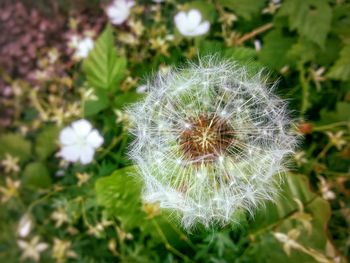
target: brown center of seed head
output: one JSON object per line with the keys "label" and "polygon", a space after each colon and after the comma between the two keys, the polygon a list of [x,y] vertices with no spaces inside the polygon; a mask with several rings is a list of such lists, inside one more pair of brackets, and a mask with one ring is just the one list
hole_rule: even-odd
{"label": "brown center of seed head", "polygon": [[179,139],[181,147],[184,153],[184,156],[191,161],[213,161],[223,153],[234,141],[234,131],[227,122],[227,121],[217,116],[207,115],[202,114],[198,117],[191,118],[188,122],[188,128],[182,132]]}

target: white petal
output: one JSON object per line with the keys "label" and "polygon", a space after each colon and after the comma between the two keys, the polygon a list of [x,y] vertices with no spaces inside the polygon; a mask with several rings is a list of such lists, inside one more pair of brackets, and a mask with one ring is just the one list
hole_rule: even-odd
{"label": "white petal", "polygon": [[202,23],[194,30],[192,35],[195,36],[197,36],[205,34],[208,32],[210,25],[208,21],[205,21]]}
{"label": "white petal", "polygon": [[187,17],[188,28],[195,29],[200,23],[202,18],[201,14],[198,10],[194,9],[192,9],[188,12]]}
{"label": "white petal", "polygon": [[76,121],[72,123],[72,127],[77,135],[80,137],[86,137],[90,132],[92,128],[92,125],[87,120],[83,119]]}
{"label": "white petal", "polygon": [[18,240],[17,242],[18,246],[22,249],[25,249],[28,245],[28,243],[27,242],[22,240]]}
{"label": "white petal", "polygon": [[41,252],[47,249],[48,248],[48,244],[44,243],[40,243],[36,246],[36,250],[39,252]]}
{"label": "white petal", "polygon": [[119,10],[113,5],[109,6],[106,9],[106,13],[109,18],[112,18],[118,15],[119,15]]}
{"label": "white petal", "polygon": [[73,145],[71,146],[64,146],[61,150],[59,154],[61,157],[67,161],[72,162],[77,162],[79,158],[80,154],[80,147]]}
{"label": "white petal", "polygon": [[185,35],[188,29],[186,21],[187,21],[187,17],[185,12],[179,12],[179,13],[175,15],[174,20],[177,28],[180,32],[181,34]]}
{"label": "white petal", "polygon": [[128,17],[130,13],[130,8],[134,5],[134,1],[119,0],[118,1],[114,1],[106,10],[107,15],[111,21],[112,24],[114,24],[118,25],[123,23]]}
{"label": "white petal", "polygon": [[103,138],[99,133],[98,131],[94,129],[87,137],[86,139],[88,144],[92,147],[96,148],[100,147],[103,143],[104,139]]}
{"label": "white petal", "polygon": [[87,49],[89,52],[92,48],[93,49],[94,44],[93,40],[89,37],[87,37],[82,40],[82,44],[86,50]]}
{"label": "white petal", "polygon": [[92,147],[86,146],[84,147],[83,147],[81,152],[80,154],[80,158],[79,158],[81,163],[83,164],[87,164],[92,162],[94,153],[94,149]]}
{"label": "white petal", "polygon": [[31,229],[32,223],[30,218],[27,213],[20,219],[18,227],[18,235],[23,238],[24,237],[26,237],[29,233]]}
{"label": "white petal", "polygon": [[135,5],[135,2],[133,1],[127,1],[127,6],[129,9]]}
{"label": "white petal", "polygon": [[67,127],[62,130],[61,131],[59,136],[59,140],[61,144],[65,145],[69,145],[74,144],[77,140],[78,137],[77,136],[75,132],[72,127]]}

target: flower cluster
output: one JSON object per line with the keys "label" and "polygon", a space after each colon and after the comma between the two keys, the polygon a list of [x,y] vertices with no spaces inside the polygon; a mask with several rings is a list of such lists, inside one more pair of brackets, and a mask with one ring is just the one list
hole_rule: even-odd
{"label": "flower cluster", "polygon": [[257,206],[266,200],[272,200],[278,191],[279,174],[285,170],[284,161],[286,155],[291,154],[296,143],[294,135],[289,132],[290,120],[287,115],[285,102],[272,94],[273,86],[268,88],[261,73],[251,77],[247,69],[229,61],[220,61],[215,58],[210,57],[186,68],[160,73],[147,84],[148,94],[144,100],[129,108],[129,114],[133,125],[131,131],[135,138],[130,148],[129,155],[138,167],[138,173],[145,183],[143,197],[146,202],[159,202],[160,207],[176,210],[180,214],[184,228],[190,228],[196,223],[201,223],[208,227],[216,223],[224,225],[235,220],[242,211],[247,211],[252,215]]}

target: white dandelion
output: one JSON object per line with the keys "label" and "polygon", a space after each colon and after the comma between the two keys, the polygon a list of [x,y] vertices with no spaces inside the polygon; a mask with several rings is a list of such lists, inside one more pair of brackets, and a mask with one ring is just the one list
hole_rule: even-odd
{"label": "white dandelion", "polygon": [[289,131],[291,122],[287,115],[286,103],[272,93],[274,86],[268,87],[262,72],[252,77],[247,73],[247,69],[229,61],[221,61],[216,58],[210,57],[204,59],[197,64],[191,64],[186,68],[170,70],[166,73],[158,73],[154,80],[147,83],[148,95],[140,102],[130,107],[128,111],[132,125],[131,133],[136,137],[130,146],[129,155],[136,165],[139,175],[144,181],[143,199],[147,202],[158,202],[161,208],[171,209],[181,216],[182,225],[189,230],[195,223],[200,223],[207,227],[217,224],[224,225],[238,220],[238,216],[243,211],[253,214],[255,209],[266,200],[272,200],[278,191],[279,174],[285,170],[285,157],[292,152],[297,140]]}

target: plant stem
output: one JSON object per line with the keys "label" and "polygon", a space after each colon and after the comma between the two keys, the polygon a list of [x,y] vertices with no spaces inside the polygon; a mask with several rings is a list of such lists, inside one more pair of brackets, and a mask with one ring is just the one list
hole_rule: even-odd
{"label": "plant stem", "polygon": [[181,258],[182,260],[187,261],[192,261],[185,255],[173,247],[168,241],[165,235],[161,229],[159,225],[154,218],[152,221],[156,228],[158,233],[163,241],[164,245],[165,243],[165,248],[169,251]]}
{"label": "plant stem", "polygon": [[236,43],[239,45],[250,39],[255,37],[255,36],[268,30],[272,28],[273,27],[273,23],[268,23],[264,25],[260,27],[259,27],[248,33],[239,38]]}
{"label": "plant stem", "polygon": [[302,99],[300,113],[302,118],[309,106],[309,101],[308,103],[309,95],[309,88],[307,79],[305,77],[305,71],[302,63],[299,63],[298,65],[299,75],[299,79],[301,84],[302,92]]}
{"label": "plant stem", "polygon": [[350,122],[344,121],[340,121],[342,122],[337,122],[330,124],[325,125],[316,127],[313,127],[313,131],[321,131],[328,130],[341,126],[349,125],[350,123]]}

